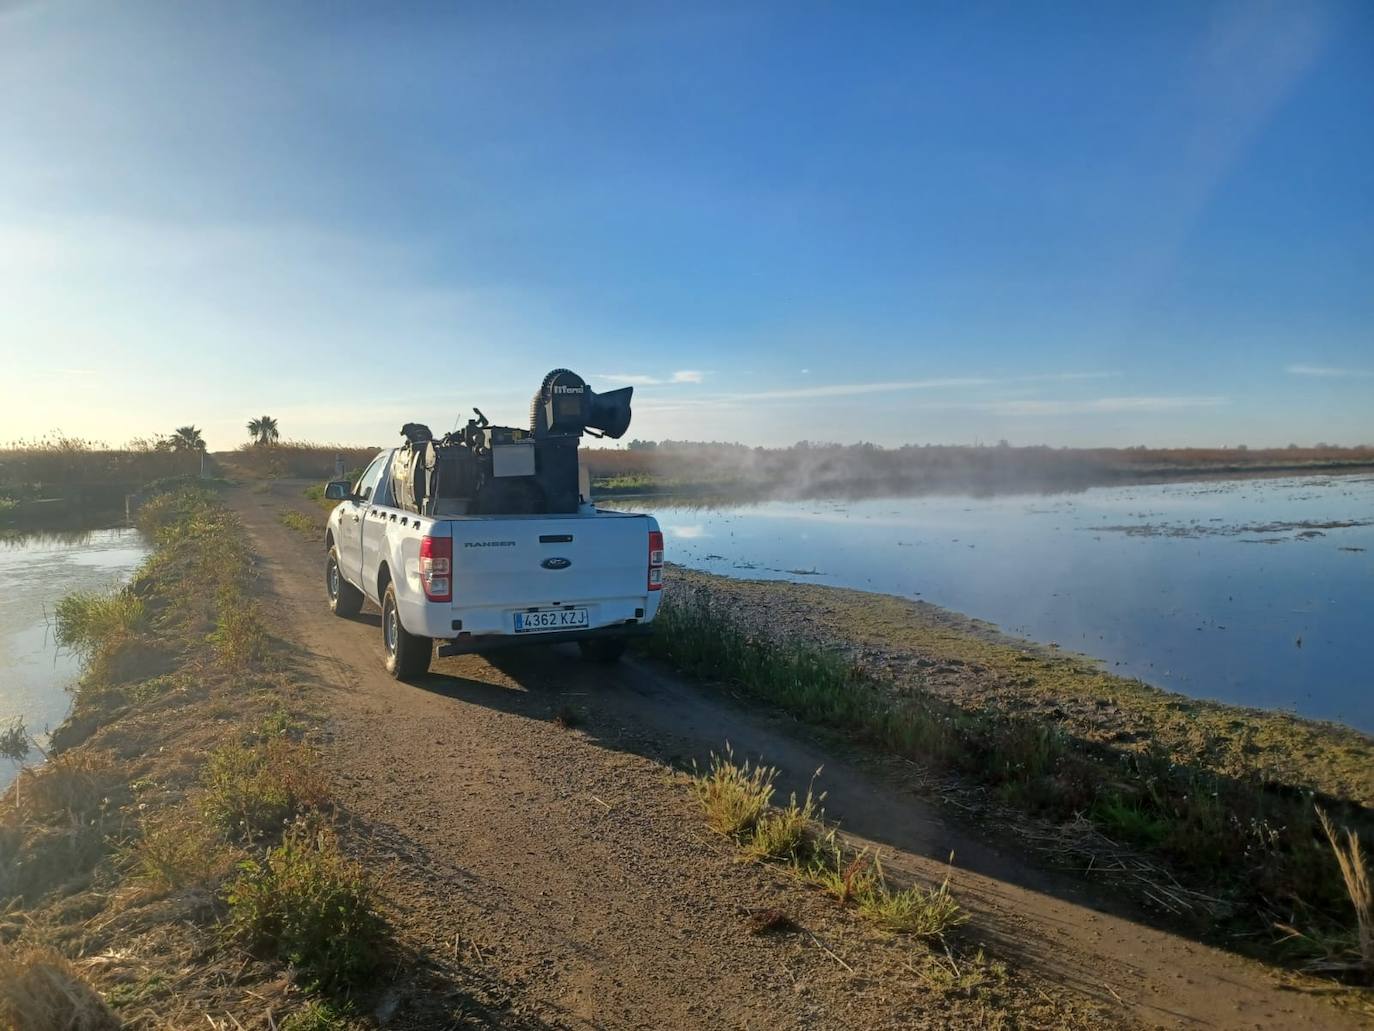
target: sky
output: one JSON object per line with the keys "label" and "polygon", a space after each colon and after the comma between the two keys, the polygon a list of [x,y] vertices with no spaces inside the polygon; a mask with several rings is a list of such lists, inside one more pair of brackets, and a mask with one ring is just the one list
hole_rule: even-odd
{"label": "sky", "polygon": [[633,436],[786,445],[798,440],[1079,445],[1374,444],[1374,5],[1367,2],[774,4],[201,4],[0,0],[0,443],[61,432],[116,443],[194,422],[215,450],[244,443],[248,418],[272,414],[287,439],[392,444],[406,420],[447,429],[477,405],[498,423],[524,425],[530,397],[549,368],[573,367],[597,389],[636,385]]}

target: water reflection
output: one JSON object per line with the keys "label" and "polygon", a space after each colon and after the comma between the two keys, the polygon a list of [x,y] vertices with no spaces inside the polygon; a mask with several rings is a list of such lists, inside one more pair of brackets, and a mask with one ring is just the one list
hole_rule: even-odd
{"label": "water reflection", "polygon": [[[148,550],[137,530],[122,527],[101,529],[65,529],[0,533],[0,653],[0,726],[19,715],[40,742],[65,719],[70,700],[67,690],[77,680],[80,670],[78,657],[55,647],[51,616],[59,599],[71,591],[107,588],[126,581]],[[9,784],[15,771],[13,766],[0,759],[0,789]]]}
{"label": "water reflection", "polygon": [[1374,697],[1368,673],[1374,666],[1374,476],[1319,476],[1097,488],[1074,494],[772,502],[709,509],[642,502],[663,524],[671,560],[726,575],[820,582],[921,598],[997,623],[1010,632],[1063,645],[1104,659],[1110,668],[1182,693],[1336,719],[1374,732]]}

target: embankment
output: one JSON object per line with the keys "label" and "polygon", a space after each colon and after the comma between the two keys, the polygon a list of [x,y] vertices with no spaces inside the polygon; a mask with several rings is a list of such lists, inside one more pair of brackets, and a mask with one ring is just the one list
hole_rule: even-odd
{"label": "embankment", "polygon": [[920,602],[817,585],[733,580],[676,568],[650,650],[689,674],[710,678],[880,755],[896,755],[919,765],[927,792],[1002,828],[1016,829],[1025,847],[1117,885],[1160,913],[1161,921],[1225,946],[1309,969],[1342,970],[1358,958],[1355,913],[1316,812],[1319,807],[1369,840],[1374,830],[1374,740],[1350,728],[1186,698],[1107,673],[1091,660],[1003,635],[993,627]]}
{"label": "embankment", "polygon": [[340,844],[329,777],[310,742],[316,723],[285,643],[271,637],[254,596],[259,569],[236,519],[206,487],[180,486],[149,498],[138,519],[156,548],[125,590],[65,597],[56,612],[58,639],[87,659],[69,720],[54,734],[50,756],[37,755],[0,802],[0,1027],[29,1031],[59,1026],[80,1031],[110,1027],[343,1027],[345,1016],[368,1007],[380,973],[405,960],[405,948],[392,938],[370,877],[348,858]]}

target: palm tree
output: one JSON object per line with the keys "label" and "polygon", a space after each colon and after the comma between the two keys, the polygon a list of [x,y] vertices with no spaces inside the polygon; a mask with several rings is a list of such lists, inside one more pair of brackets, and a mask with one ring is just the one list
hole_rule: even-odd
{"label": "palm tree", "polygon": [[176,428],[170,440],[172,451],[205,451],[206,447],[201,431],[193,425]]}
{"label": "palm tree", "polygon": [[265,415],[259,418],[251,419],[246,426],[256,445],[268,445],[276,442],[279,438],[277,419]]}

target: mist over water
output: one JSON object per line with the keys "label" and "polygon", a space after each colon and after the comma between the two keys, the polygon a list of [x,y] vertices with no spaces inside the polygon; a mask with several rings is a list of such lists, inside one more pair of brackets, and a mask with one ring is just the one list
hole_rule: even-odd
{"label": "mist over water", "polygon": [[1303,477],[1097,488],[1071,494],[948,495],[898,499],[779,501],[711,509],[636,501],[659,517],[668,541],[668,559],[706,571],[739,577],[807,581],[918,598],[996,623],[1005,631],[1098,657],[1109,670],[1189,695],[1337,720],[1374,733],[1374,476]]}

